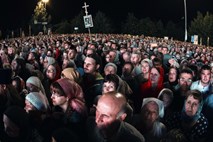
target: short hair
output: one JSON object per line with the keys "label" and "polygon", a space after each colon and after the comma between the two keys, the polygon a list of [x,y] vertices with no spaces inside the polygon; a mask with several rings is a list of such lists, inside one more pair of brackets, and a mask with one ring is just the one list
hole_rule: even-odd
{"label": "short hair", "polygon": [[123,65],[124,68],[124,65],[129,64],[131,67],[131,72],[134,68],[134,66],[132,62],[125,62]]}
{"label": "short hair", "polygon": [[94,53],[89,55],[86,57],[93,58],[95,60],[96,64],[102,65],[101,58],[97,55],[99,54]]}
{"label": "short hair", "polygon": [[104,81],[105,82],[113,82],[115,85],[116,90],[117,89],[119,85],[119,79],[117,75],[113,74],[109,74],[105,76]]}
{"label": "short hair", "polygon": [[196,99],[201,103],[203,102],[203,100],[202,93],[200,91],[196,90],[189,90],[188,92],[187,90],[186,97],[187,95],[186,99],[187,98],[190,96],[192,96]]}
{"label": "short hair", "polygon": [[204,70],[210,70],[211,72],[211,67],[208,65],[204,65],[201,67],[201,71]]}
{"label": "short hair", "polygon": [[189,68],[185,68],[180,71],[180,75],[179,76],[183,73],[191,74],[193,77],[193,73],[191,69]]}
{"label": "short hair", "polygon": [[156,57],[155,57],[152,62],[153,62],[153,66],[160,65],[162,65],[162,60],[160,58]]}

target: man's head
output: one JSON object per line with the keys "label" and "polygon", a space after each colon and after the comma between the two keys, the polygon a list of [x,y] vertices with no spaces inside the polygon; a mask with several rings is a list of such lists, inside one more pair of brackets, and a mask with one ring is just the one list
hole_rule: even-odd
{"label": "man's head", "polygon": [[96,123],[98,128],[100,129],[104,129],[111,128],[114,123],[115,125],[115,122],[119,122],[124,120],[126,116],[125,110],[127,102],[126,103],[126,99],[122,94],[115,92],[109,92],[104,94],[103,94],[98,101],[96,109]]}
{"label": "man's head", "polygon": [[180,73],[178,83],[179,81],[179,85],[182,91],[186,91],[189,90],[190,87],[192,83],[193,75],[192,70],[188,68],[184,68],[186,69],[182,69],[182,71]]}
{"label": "man's head", "polygon": [[203,65],[201,68],[200,76],[201,75],[200,77],[201,79],[201,83],[204,85],[208,85],[211,79],[211,67],[207,65]]}
{"label": "man's head", "polygon": [[136,65],[140,64],[141,58],[141,53],[138,51],[134,51],[131,55],[130,61],[135,65]]}
{"label": "man's head", "polygon": [[84,63],[84,72],[88,74],[93,74],[97,72],[95,71],[98,71],[100,67],[101,63],[101,61],[98,55],[96,54],[92,54],[90,55],[89,55],[85,58]]}

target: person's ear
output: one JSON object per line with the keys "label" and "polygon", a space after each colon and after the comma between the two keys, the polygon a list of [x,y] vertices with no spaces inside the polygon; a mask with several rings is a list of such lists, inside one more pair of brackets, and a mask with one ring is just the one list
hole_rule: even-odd
{"label": "person's ear", "polygon": [[123,122],[127,116],[127,114],[126,113],[122,113],[122,116],[121,114],[120,118]]}
{"label": "person's ear", "polygon": [[100,66],[98,63],[96,66],[96,70],[98,70]]}
{"label": "person's ear", "polygon": [[5,89],[7,88],[5,84],[0,85],[2,86],[3,90],[7,90]]}

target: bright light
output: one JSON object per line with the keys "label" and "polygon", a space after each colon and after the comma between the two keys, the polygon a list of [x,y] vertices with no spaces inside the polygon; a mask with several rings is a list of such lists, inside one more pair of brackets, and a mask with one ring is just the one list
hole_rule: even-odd
{"label": "bright light", "polygon": [[42,2],[47,3],[50,1],[48,0],[42,0]]}

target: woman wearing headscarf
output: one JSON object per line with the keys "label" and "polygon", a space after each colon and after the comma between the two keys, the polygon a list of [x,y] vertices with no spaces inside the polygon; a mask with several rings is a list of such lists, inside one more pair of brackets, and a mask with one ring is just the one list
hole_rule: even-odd
{"label": "woman wearing headscarf", "polygon": [[81,77],[79,72],[74,68],[66,68],[62,71],[61,76],[61,78],[67,78],[74,81],[79,84],[81,83]]}
{"label": "woman wearing headscarf", "polygon": [[61,74],[61,70],[58,64],[56,62],[53,64],[49,64],[46,69],[44,74],[44,78],[43,82],[42,82],[45,89],[45,92],[49,102],[51,102],[51,95],[50,88],[51,84],[60,78]]}
{"label": "woman wearing headscarf", "polygon": [[177,129],[181,129],[185,135],[188,140],[189,141],[193,142],[197,142],[204,141],[207,133],[208,123],[208,122],[204,115],[201,113],[203,104],[203,100],[201,92],[200,92],[197,90],[189,90],[186,95],[186,97],[182,111],[183,112],[178,112],[171,115],[166,121],[166,125],[169,130],[176,128]]}
{"label": "woman wearing headscarf", "polygon": [[158,99],[162,101],[164,106],[164,116],[162,120],[163,122],[172,112],[171,105],[173,101],[174,95],[173,97],[173,93],[170,89],[166,88],[163,88],[165,89],[162,89],[158,96]]}
{"label": "woman wearing headscarf", "polygon": [[51,90],[52,94],[51,98],[52,100],[53,106],[58,107],[59,107],[59,110],[54,112],[53,115],[56,114],[60,114],[61,117],[60,117],[59,121],[61,121],[63,127],[63,125],[70,129],[74,130],[77,134],[82,135],[84,135],[84,124],[86,120],[87,116],[87,109],[85,104],[84,95],[82,89],[76,82],[72,81],[67,78],[62,78],[64,79],[60,79],[55,82],[51,84]]}
{"label": "woman wearing headscarf", "polygon": [[40,129],[43,124],[43,120],[48,116],[49,108],[49,104],[43,99],[44,95],[43,96],[42,92],[31,92],[26,96],[25,101],[25,110],[29,115],[30,122],[32,130],[32,138],[35,140],[32,142],[42,141],[43,139],[42,135],[40,131]]}
{"label": "woman wearing headscarf", "polygon": [[138,99],[142,102],[144,98],[151,97],[157,98],[159,93],[163,88],[163,81],[164,75],[164,71],[162,67],[152,67],[149,74],[149,78],[148,81],[145,82],[140,84],[139,89],[140,93],[138,95]]}
{"label": "woman wearing headscarf", "polygon": [[49,106],[50,103],[49,102],[47,97],[43,86],[39,78],[35,76],[32,76],[28,78],[26,82],[26,86],[28,91],[28,93],[33,92],[40,92],[42,98],[45,102],[46,105],[47,103],[46,109],[50,109]]}
{"label": "woman wearing headscarf", "polygon": [[143,101],[141,110],[140,114],[137,114],[133,116],[133,120],[132,123],[142,134],[147,142],[159,142],[162,137],[165,136],[165,135],[167,131],[166,126],[161,122],[160,121],[161,117],[162,119],[164,115],[164,106],[162,101],[156,98],[150,97],[152,98],[144,98]]}

